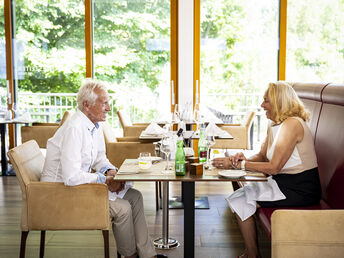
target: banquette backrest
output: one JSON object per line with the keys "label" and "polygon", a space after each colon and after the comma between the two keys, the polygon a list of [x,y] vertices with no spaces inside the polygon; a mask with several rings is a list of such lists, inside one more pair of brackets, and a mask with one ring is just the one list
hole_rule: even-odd
{"label": "banquette backrest", "polygon": [[322,198],[331,208],[344,209],[344,85],[320,83],[294,83],[293,87],[302,101],[303,101],[306,107],[311,113],[309,125],[314,138],[320,177],[322,188]]}

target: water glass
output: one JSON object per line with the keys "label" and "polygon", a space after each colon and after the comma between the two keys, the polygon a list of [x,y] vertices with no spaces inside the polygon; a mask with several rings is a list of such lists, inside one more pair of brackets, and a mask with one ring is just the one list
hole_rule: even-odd
{"label": "water glass", "polygon": [[206,165],[208,169],[211,169],[212,167],[210,159],[210,151],[211,151],[210,147],[214,145],[215,145],[215,136],[211,134],[208,134],[207,137],[207,163]]}
{"label": "water glass", "polygon": [[148,169],[152,166],[152,162],[151,155],[149,152],[143,152],[139,154],[138,162],[140,170],[141,169]]}
{"label": "water glass", "polygon": [[165,170],[166,173],[173,172],[173,168],[169,166],[169,157],[171,152],[173,151],[174,145],[173,137],[169,135],[165,135],[161,140],[160,151],[165,154],[166,159],[167,163]]}

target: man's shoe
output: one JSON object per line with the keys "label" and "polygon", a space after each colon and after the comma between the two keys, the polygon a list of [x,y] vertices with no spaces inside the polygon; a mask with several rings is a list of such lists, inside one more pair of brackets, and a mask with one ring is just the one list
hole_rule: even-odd
{"label": "man's shoe", "polygon": [[168,256],[164,254],[157,254],[157,256],[155,257],[160,258],[168,258]]}

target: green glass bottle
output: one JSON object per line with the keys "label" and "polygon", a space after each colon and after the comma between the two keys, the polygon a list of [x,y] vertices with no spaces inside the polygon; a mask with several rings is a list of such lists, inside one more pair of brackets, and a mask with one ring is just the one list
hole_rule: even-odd
{"label": "green glass bottle", "polygon": [[185,170],[186,172],[185,163],[185,154],[183,146],[183,139],[180,137],[177,142],[177,148],[175,158],[175,172],[177,176],[185,176]]}
{"label": "green glass bottle", "polygon": [[206,136],[205,127],[202,123],[202,125],[200,125],[200,135],[198,145],[198,151],[199,163],[205,163],[207,160],[207,143]]}

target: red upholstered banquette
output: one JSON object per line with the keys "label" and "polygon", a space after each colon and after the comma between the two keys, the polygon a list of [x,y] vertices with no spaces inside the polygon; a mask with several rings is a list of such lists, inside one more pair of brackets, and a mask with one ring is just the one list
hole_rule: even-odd
{"label": "red upholstered banquette", "polygon": [[[293,87],[300,98],[304,103],[306,107],[311,113],[309,125],[314,138],[315,146],[322,189],[322,199],[319,205],[308,207],[297,207],[293,208],[289,207],[283,209],[313,209],[344,209],[344,85],[320,83],[292,83]],[[271,208],[259,208],[256,216],[271,239],[271,214],[277,209]]]}

